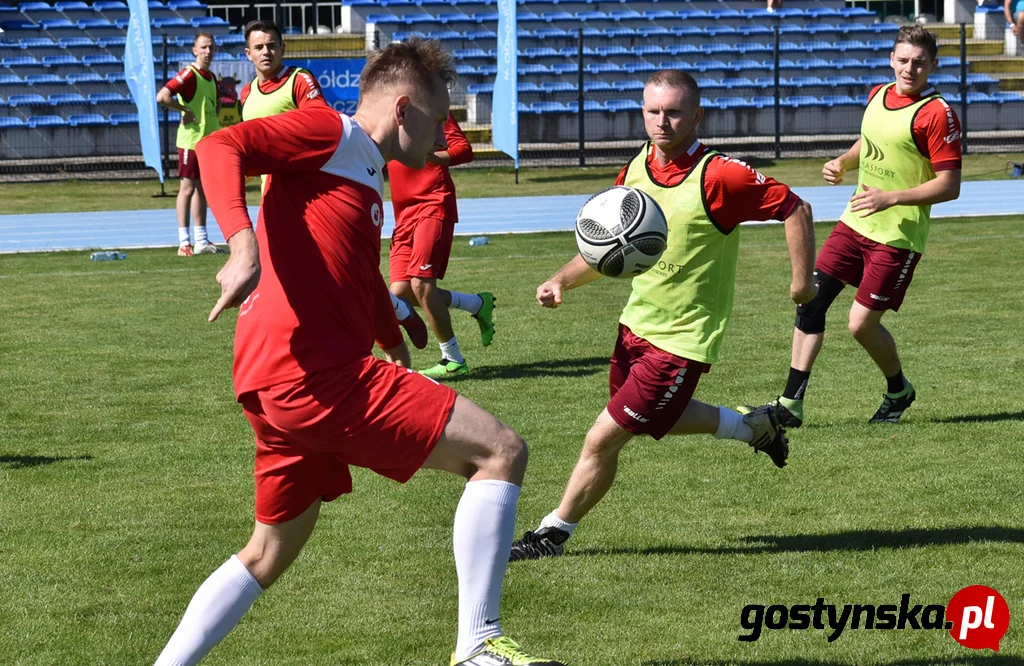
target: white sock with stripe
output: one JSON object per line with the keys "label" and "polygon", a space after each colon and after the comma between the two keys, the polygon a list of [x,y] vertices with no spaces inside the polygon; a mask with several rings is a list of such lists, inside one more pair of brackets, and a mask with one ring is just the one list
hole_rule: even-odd
{"label": "white sock with stripe", "polygon": [[451,339],[446,342],[440,342],[439,344],[443,358],[461,364],[465,362],[458,345],[457,338],[453,336]]}
{"label": "white sock with stripe", "polygon": [[207,226],[202,226],[196,225],[194,229],[195,241],[196,245],[204,244],[209,242],[208,237],[207,230]]}
{"label": "white sock with stripe", "polygon": [[474,315],[478,313],[482,307],[483,303],[482,297],[477,294],[470,294],[453,291],[451,291],[451,307],[462,310]]}
{"label": "white sock with stripe", "polygon": [[178,226],[178,232],[179,246],[190,245],[189,231],[188,227],[182,227]]}

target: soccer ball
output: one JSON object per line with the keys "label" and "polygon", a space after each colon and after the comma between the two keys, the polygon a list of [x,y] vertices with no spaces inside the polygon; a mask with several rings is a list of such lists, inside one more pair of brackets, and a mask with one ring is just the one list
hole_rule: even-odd
{"label": "soccer ball", "polygon": [[664,252],[667,242],[667,223],[664,214],[654,199],[638,189],[625,186],[615,186],[595,194],[581,208],[577,217],[575,232],[579,252],[589,266],[608,277],[631,277],[642,274],[653,266]]}

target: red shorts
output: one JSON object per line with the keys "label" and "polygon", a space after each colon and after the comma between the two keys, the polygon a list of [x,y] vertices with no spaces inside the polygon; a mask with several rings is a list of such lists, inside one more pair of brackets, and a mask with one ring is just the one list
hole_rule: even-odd
{"label": "red shorts", "polygon": [[818,255],[815,267],[817,271],[822,272],[847,284],[858,287],[855,300],[864,307],[874,311],[899,310],[921,255],[911,250],[896,248],[868,239],[841,222],[836,225]]}
{"label": "red shorts", "polygon": [[194,150],[178,148],[178,174],[179,178],[186,178],[197,181],[200,180],[200,174],[198,158]]}
{"label": "red shorts", "polygon": [[645,340],[637,336],[627,327],[620,324],[619,334],[611,360],[609,380],[611,398],[607,406],[610,415],[619,426],[635,435],[646,434],[658,440],[665,436],[678,421],[691,399],[702,374],[710,371],[710,365],[680,357],[655,347]]}
{"label": "red shorts", "polygon": [[436,217],[424,217],[397,224],[392,238],[390,250],[390,283],[407,281],[412,277],[428,279],[442,279],[445,275],[452,246],[455,224]]}
{"label": "red shorts", "polygon": [[349,465],[367,468],[381,475],[405,483],[420,468],[441,437],[453,407],[457,394],[451,389],[421,375],[368,355],[345,365],[317,371],[301,379],[244,394],[239,398],[256,437],[255,477],[256,485],[256,519],[263,524],[279,524],[300,516],[316,499],[331,501],[353,489]]}

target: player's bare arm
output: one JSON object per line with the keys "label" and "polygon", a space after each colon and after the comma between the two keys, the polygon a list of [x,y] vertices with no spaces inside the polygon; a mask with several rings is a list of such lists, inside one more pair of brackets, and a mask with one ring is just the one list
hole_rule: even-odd
{"label": "player's bare arm", "polygon": [[813,271],[815,256],[815,241],[811,206],[805,201],[801,201],[785,221],[786,238],[792,269],[791,298],[798,306],[807,303],[813,299],[817,292],[813,279]]}
{"label": "player's bare arm", "polygon": [[1005,0],[1004,5],[1004,13],[1007,23],[1011,25],[1011,28],[1014,35],[1019,35],[1019,29],[1013,16],[1012,11],[1012,5],[1015,0]]}
{"label": "player's bare arm", "polygon": [[196,120],[195,116],[189,108],[179,103],[175,98],[174,94],[165,86],[157,93],[156,101],[160,104],[166,107],[181,113],[181,122],[184,124],[194,124]]}
{"label": "player's bare arm", "polygon": [[551,277],[537,288],[536,297],[542,307],[555,308],[562,303],[562,293],[589,283],[601,277],[600,273],[590,267],[578,253],[574,258]]}
{"label": "player's bare arm", "polygon": [[221,288],[221,296],[208,317],[212,323],[226,309],[239,307],[258,285],[260,273],[260,264],[258,243],[254,231],[250,228],[235,233],[227,240],[231,251],[229,259],[218,273],[216,279]]}
{"label": "player's bare arm", "polygon": [[826,163],[823,168],[823,177],[826,182],[831,185],[837,185],[843,183],[843,178],[846,172],[857,168],[859,164],[859,158],[862,140],[858,138],[854,145],[845,153],[839,157]]}
{"label": "player's bare arm", "polygon": [[935,178],[919,186],[910,189],[893,191],[886,191],[864,186],[863,191],[856,193],[852,199],[851,211],[857,213],[862,217],[867,217],[874,213],[885,210],[895,205],[910,206],[932,205],[959,198],[961,183],[961,170],[946,170],[938,173]]}
{"label": "player's bare arm", "polygon": [[411,356],[407,346],[404,341],[397,346],[383,350],[387,360],[400,367],[407,368],[412,368]]}

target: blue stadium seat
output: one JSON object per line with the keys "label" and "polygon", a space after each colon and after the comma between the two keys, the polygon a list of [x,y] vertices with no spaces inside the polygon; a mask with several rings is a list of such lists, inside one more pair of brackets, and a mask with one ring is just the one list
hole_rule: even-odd
{"label": "blue stadium seat", "polygon": [[821,101],[828,106],[857,106],[858,104],[855,99],[847,95],[826,95],[821,98]]}
{"label": "blue stadium seat", "polygon": [[189,24],[193,27],[198,29],[207,28],[230,27],[230,24],[224,19],[220,17],[197,17],[189,20]]}
{"label": "blue stadium seat", "polygon": [[551,23],[555,21],[576,21],[577,19],[576,15],[565,11],[553,11],[551,12],[543,12],[539,15],[544,19],[545,22]]}
{"label": "blue stadium seat", "polygon": [[123,71],[119,72],[110,72],[105,75],[107,82],[112,83],[122,83],[126,81],[125,73]]}
{"label": "blue stadium seat", "polygon": [[642,105],[638,101],[630,99],[607,100],[604,105],[607,110],[615,112],[624,111],[634,111],[642,109]]}
{"label": "blue stadium seat", "polygon": [[739,72],[742,71],[756,71],[765,69],[765,65],[763,63],[753,60],[737,60],[728,62],[726,68],[730,70]]}
{"label": "blue stadium seat", "polygon": [[753,108],[757,106],[754,103],[746,98],[742,97],[719,97],[714,100],[714,105],[721,109],[740,108]]}
{"label": "blue stadium seat", "polygon": [[822,104],[820,100],[812,96],[800,95],[796,96],[791,96],[781,100],[781,105],[794,107],[813,106],[821,106]]}
{"label": "blue stadium seat", "polygon": [[638,27],[636,30],[638,36],[645,38],[668,36],[672,35],[672,31],[668,27],[657,25],[659,26],[643,27]]}
{"label": "blue stadium seat", "polygon": [[533,64],[519,65],[519,71],[525,75],[546,75],[551,73],[551,69],[545,65],[533,63]]}
{"label": "blue stadium seat", "polygon": [[556,49],[549,47],[540,47],[536,48],[528,48],[522,53],[526,58],[531,59],[546,57],[559,57],[560,53]]}
{"label": "blue stadium seat", "polygon": [[891,77],[884,75],[861,75],[857,80],[860,85],[871,86],[881,85],[889,82]]}
{"label": "blue stadium seat", "polygon": [[743,77],[726,77],[721,80],[721,83],[727,88],[752,88],[757,86],[751,79]]}
{"label": "blue stadium seat", "polygon": [[624,70],[632,74],[653,72],[663,68],[652,63],[643,61],[639,61],[631,63],[627,63],[622,66]]}
{"label": "blue stadium seat", "polygon": [[51,31],[64,30],[74,31],[81,28],[80,24],[81,22],[76,23],[66,18],[58,18],[56,19],[44,19],[39,23],[42,30],[49,32]]}
{"label": "blue stadium seat", "polygon": [[566,39],[570,37],[571,33],[564,29],[560,28],[540,28],[534,31],[534,36],[539,39]]}
{"label": "blue stadium seat", "polygon": [[163,18],[153,19],[151,22],[152,27],[159,29],[174,28],[189,28],[191,27],[190,23],[183,18],[179,17],[171,17],[167,18]]}
{"label": "blue stadium seat", "polygon": [[20,86],[26,82],[17,75],[9,74],[5,74],[0,76],[0,85],[9,86],[13,86],[15,85]]}
{"label": "blue stadium seat", "polygon": [[[561,56],[568,58],[574,58],[578,56],[578,46],[573,46],[571,47],[564,47],[558,50]],[[584,57],[597,55],[590,46],[584,46]]]}
{"label": "blue stadium seat", "polygon": [[457,49],[453,51],[453,56],[458,60],[477,58],[488,58],[493,57],[491,53],[482,49],[476,48],[471,49]]}
{"label": "blue stadium seat", "polygon": [[822,8],[810,8],[805,10],[805,14],[810,17],[815,18],[835,17],[839,15],[839,12],[833,8],[826,7]]}
{"label": "blue stadium seat", "polygon": [[628,21],[636,21],[645,19],[644,15],[635,10],[626,10],[622,11],[612,11],[608,12],[610,17],[617,22]]}
{"label": "blue stadium seat", "polygon": [[[992,101],[996,101],[1000,103],[1017,103],[1024,102],[1024,98],[1019,91],[997,91],[989,94],[989,96]],[[967,101],[971,101],[970,96],[969,96]]]}
{"label": "blue stadium seat", "polygon": [[128,103],[131,99],[115,92],[108,92],[104,93],[92,93],[87,96],[87,101],[91,104],[95,105],[118,104]]}
{"label": "blue stadium seat", "polygon": [[207,9],[207,5],[197,0],[172,0],[166,4],[171,9],[178,11],[185,9],[198,9],[203,10]]}
{"label": "blue stadium seat", "polygon": [[613,63],[592,63],[586,63],[585,70],[593,74],[597,74],[622,71],[622,67],[620,65]]}
{"label": "blue stadium seat", "polygon": [[773,46],[755,42],[750,43],[743,43],[735,45],[734,49],[741,54],[756,53],[767,53],[773,51]]}
{"label": "blue stadium seat", "polygon": [[497,76],[497,65],[480,65],[477,69],[477,74],[484,76]]}
{"label": "blue stadium seat", "polygon": [[845,75],[841,76],[830,76],[824,77],[824,83],[833,87],[843,85],[854,86],[858,85],[858,80],[851,76]]}
{"label": "blue stadium seat", "polygon": [[78,93],[62,93],[49,95],[48,101],[51,106],[78,105],[84,105],[89,103],[87,99]]}
{"label": "blue stadium seat", "polygon": [[9,128],[26,127],[27,123],[20,117],[0,117],[0,128]]}
{"label": "blue stadium seat", "polygon": [[372,14],[365,17],[365,22],[369,24],[376,24],[380,25],[382,24],[403,23],[404,21],[400,17],[393,14]]}
{"label": "blue stadium seat", "polygon": [[774,107],[775,103],[775,98],[772,96],[755,96],[750,100],[753,104],[759,108],[763,108]]}
{"label": "blue stadium seat", "polygon": [[836,69],[861,69],[863,65],[863,61],[850,58],[844,58],[831,60],[829,64]]}
{"label": "blue stadium seat", "polygon": [[93,72],[89,72],[85,73],[76,73],[68,74],[66,78],[67,84],[74,85],[81,83],[105,83],[107,80],[102,76]]}
{"label": "blue stadium seat", "polygon": [[219,46],[224,46],[241,45],[245,44],[244,34],[240,33],[233,33],[231,34],[215,36],[215,43]]}
{"label": "blue stadium seat", "polygon": [[631,54],[630,50],[623,46],[619,45],[613,45],[611,46],[600,46],[595,48],[596,54],[602,57],[615,56],[627,56]]}
{"label": "blue stadium seat", "polygon": [[82,63],[87,66],[122,64],[122,59],[110,54],[96,54],[83,56]]}
{"label": "blue stadium seat", "polygon": [[635,28],[628,26],[616,26],[606,28],[600,31],[604,38],[613,39],[615,38],[628,37],[632,38],[638,35]]}
{"label": "blue stadium seat", "polygon": [[576,63],[553,63],[551,67],[552,72],[560,76],[570,74],[577,74],[579,70]]}
{"label": "blue stadium seat", "polygon": [[102,48],[111,48],[124,47],[126,44],[126,38],[123,36],[110,36],[106,37],[101,37],[97,39],[97,44]]}
{"label": "blue stadium seat", "polygon": [[726,25],[720,26],[709,26],[704,28],[704,33],[711,37],[720,37],[724,35],[731,35],[736,34],[737,31],[734,27]]}
{"label": "blue stadium seat", "polygon": [[61,116],[51,115],[46,115],[44,116],[33,116],[28,119],[28,124],[30,128],[43,127],[49,127],[68,126],[68,121]]}
{"label": "blue stadium seat", "polygon": [[111,12],[119,14],[122,12],[128,12],[129,10],[127,4],[119,0],[96,0],[92,5],[94,12],[103,13]]}
{"label": "blue stadium seat", "polygon": [[494,87],[494,83],[485,83],[481,84],[471,84],[467,86],[467,93],[476,95],[481,94],[488,94],[493,93]]}
{"label": "blue stadium seat", "polygon": [[597,80],[595,81],[585,81],[583,89],[584,93],[607,92],[614,91],[615,89],[612,83],[604,81]]}
{"label": "blue stadium seat", "polygon": [[[702,44],[697,51],[706,55],[712,55],[726,53],[732,53],[735,49],[733,45],[721,43],[712,43],[708,44]],[[678,45],[684,47],[692,47],[692,45],[686,44],[684,45]],[[677,53],[686,53],[692,51],[684,50]]]}
{"label": "blue stadium seat", "polygon": [[692,44],[682,43],[684,44],[673,44],[662,47],[664,52],[673,56],[677,56],[683,54],[690,55],[702,53],[702,49]]}
{"label": "blue stadium seat", "polygon": [[69,65],[81,65],[82,63],[75,57],[71,55],[61,55],[59,56],[46,56],[42,58],[43,64],[48,67],[53,67]]}
{"label": "blue stadium seat", "polygon": [[13,20],[8,20],[0,21],[0,29],[6,32],[18,32],[39,31],[41,27],[32,21],[21,19],[15,19]]}
{"label": "blue stadium seat", "polygon": [[772,35],[772,30],[766,26],[762,25],[745,25],[737,28],[737,33],[746,36],[760,35],[758,36]]}
{"label": "blue stadium seat", "polygon": [[775,18],[775,13],[763,8],[759,8],[757,9],[744,9],[739,12],[748,19],[771,19]]}
{"label": "blue stadium seat", "polygon": [[131,113],[129,114],[112,114],[109,118],[109,120],[112,125],[130,124],[138,124],[138,113]]}
{"label": "blue stadium seat", "polygon": [[59,48],[66,49],[71,49],[94,48],[98,46],[93,40],[87,37],[76,37],[72,38],[60,39],[58,43]]}
{"label": "blue stadium seat", "polygon": [[643,17],[651,21],[663,21],[675,19],[675,13],[669,10],[650,10],[642,12]]}
{"label": "blue stadium seat", "polygon": [[[697,66],[689,62],[683,61],[663,61],[658,64],[657,69],[677,69],[685,71],[689,71],[698,70]],[[654,66],[650,63],[633,63],[637,65],[643,65],[645,64]],[[626,68],[628,72],[628,63]],[[646,71],[654,71],[652,70],[643,70]]]}
{"label": "blue stadium seat", "polygon": [[576,84],[565,81],[557,81],[555,82],[544,82],[540,84],[542,89],[546,93],[551,94],[561,92],[577,92],[578,88]]}
{"label": "blue stadium seat", "polygon": [[474,75],[477,73],[477,69],[471,65],[465,64],[456,64],[455,68],[457,74],[461,76],[468,75]]}
{"label": "blue stadium seat", "polygon": [[101,115],[97,114],[73,114],[68,117],[68,123],[73,127],[86,126],[110,125],[108,119]]}
{"label": "blue stadium seat", "polygon": [[639,45],[633,46],[631,50],[632,54],[641,57],[647,55],[665,55],[667,52],[664,46],[654,44],[656,45]]}
{"label": "blue stadium seat", "polygon": [[43,96],[36,93],[30,94],[22,94],[12,95],[8,97],[8,105],[14,108],[20,107],[49,106],[48,101]]}
{"label": "blue stadium seat", "polygon": [[469,31],[464,34],[466,39],[470,41],[479,40],[493,40],[497,38],[497,35],[495,31],[487,29],[481,30]]}
{"label": "blue stadium seat", "polygon": [[824,85],[824,81],[820,77],[797,76],[789,79],[791,86],[799,88],[801,87],[820,86]]}
{"label": "blue stadium seat", "polygon": [[820,58],[810,58],[806,59],[797,59],[796,64],[803,69],[820,68],[826,68],[830,67],[830,62]]}
{"label": "blue stadium seat", "polygon": [[30,66],[38,66],[42,64],[41,62],[30,56],[17,56],[13,57],[6,57],[0,60],[0,66],[11,68]]}
{"label": "blue stadium seat", "polygon": [[535,102],[529,105],[530,111],[534,113],[564,113],[569,110],[566,105],[559,102],[547,101],[549,102]]}

